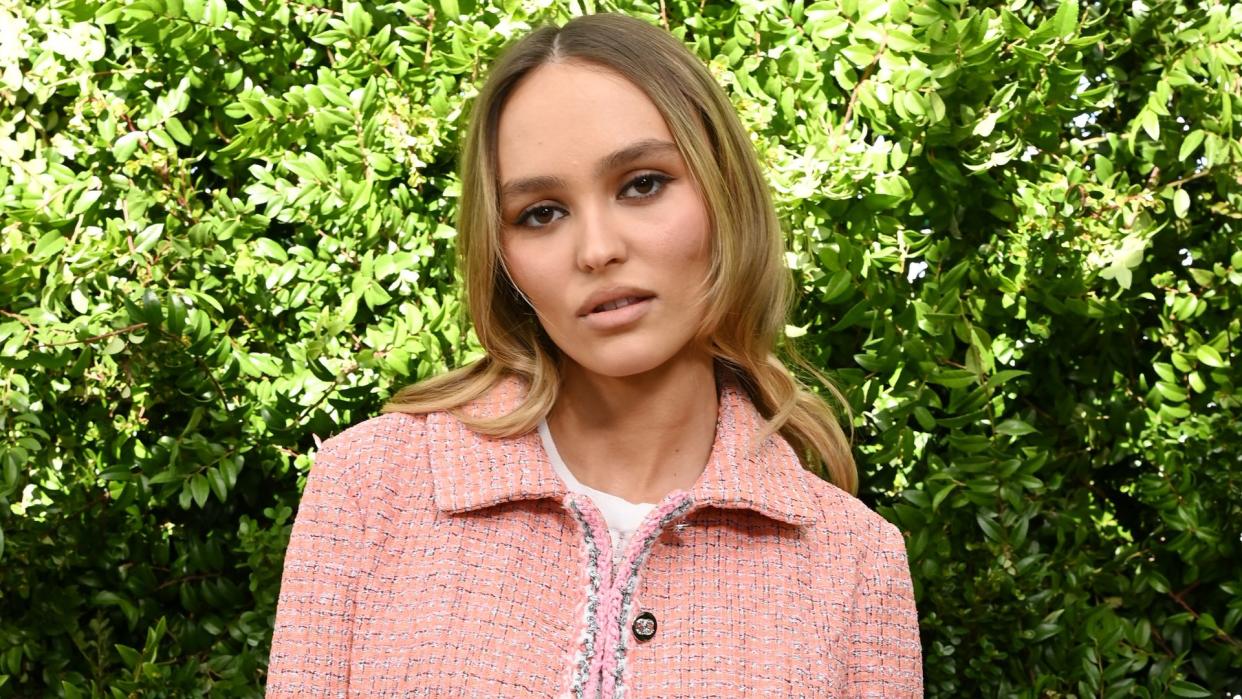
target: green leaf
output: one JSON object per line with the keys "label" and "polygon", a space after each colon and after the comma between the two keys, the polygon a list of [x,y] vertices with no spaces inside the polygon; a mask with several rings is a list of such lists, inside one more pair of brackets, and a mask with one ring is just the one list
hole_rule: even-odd
{"label": "green leaf", "polygon": [[344,5],[344,16],[354,37],[359,38],[366,37],[370,32],[372,24],[372,19],[369,13],[359,3],[347,2]]}
{"label": "green leaf", "polygon": [[175,150],[175,145],[173,141],[163,129],[155,128],[147,132],[148,138],[159,148],[165,150]]}
{"label": "green leaf", "polygon": [[114,646],[120,655],[125,666],[131,668],[137,668],[141,661],[141,655],[138,650],[129,646],[117,643]]}
{"label": "green leaf", "polygon": [[171,116],[165,121],[165,126],[169,134],[179,143],[183,145],[191,145],[192,141],[192,137],[179,119],[175,116]]}
{"label": "green leaf", "polygon": [[992,517],[981,514],[976,514],[976,521],[987,537],[987,538],[999,543],[1003,537],[1001,529],[998,523]]}
{"label": "green leaf", "polygon": [[886,364],[882,359],[873,354],[867,353],[857,353],[853,355],[855,363],[866,370],[874,372],[883,370]]}
{"label": "green leaf", "polygon": [[1010,436],[1020,436],[1037,432],[1035,428],[1029,424],[1019,419],[1013,418],[1004,421],[996,427],[996,432]]}
{"label": "green leaf", "polygon": [[1191,202],[1190,194],[1183,188],[1179,188],[1174,195],[1174,212],[1178,218],[1185,218],[1190,208]]}
{"label": "green leaf", "polygon": [[1213,347],[1209,345],[1202,345],[1196,348],[1195,353],[1196,358],[1202,363],[1210,367],[1219,368],[1226,366],[1226,363],[1218,351]]}
{"label": "green leaf", "polygon": [[976,382],[978,377],[975,373],[967,370],[953,369],[944,369],[936,372],[928,378],[929,382],[938,384],[951,389],[958,388],[964,388]]}
{"label": "green leaf", "polygon": [[1178,403],[1186,401],[1189,395],[1185,390],[1175,384],[1163,381],[1158,381],[1155,385],[1156,389],[1164,399]]}
{"label": "green leaf", "polygon": [[212,467],[207,470],[207,479],[212,490],[221,502],[226,502],[228,494],[228,486],[224,478],[219,469],[215,467]]}
{"label": "green leaf", "polygon": [[946,115],[946,106],[943,99],[938,92],[931,92],[928,97],[929,105],[931,109],[931,123],[937,123],[943,121]]}
{"label": "green leaf", "polygon": [[1187,374],[1187,380],[1193,390],[1198,393],[1204,393],[1207,389],[1206,384],[1200,375],[1196,370]]}
{"label": "green leaf", "polygon": [[1009,369],[996,372],[987,378],[985,385],[989,390],[997,388],[1006,384],[1013,379],[1029,375],[1030,371]]}
{"label": "green leaf", "polygon": [[1195,683],[1184,680],[1176,680],[1169,686],[1173,696],[1197,698],[1213,696],[1211,692],[1199,685]]}
{"label": "green leaf", "polygon": [[1112,161],[1102,154],[1097,153],[1093,157],[1093,163],[1096,171],[1101,181],[1106,182],[1111,178],[1114,173],[1114,165]]}
{"label": "green leaf", "polygon": [[38,261],[47,259],[59,252],[64,248],[67,242],[66,238],[58,231],[53,230],[43,235],[36,244],[32,256],[33,260]]}
{"label": "green leaf", "polygon": [[[853,90],[857,83],[857,77],[854,69],[848,61],[838,58],[833,62],[832,74],[841,88],[845,90]],[[848,29],[848,26],[843,19],[841,24]]]}
{"label": "green leaf", "polygon": [[438,0],[441,12],[442,15],[451,20],[457,19],[462,15],[456,0]]}
{"label": "green leaf", "polygon": [[1124,267],[1110,267],[1103,272],[1109,272],[1105,278],[1116,280],[1119,287],[1126,289],[1130,288],[1130,284],[1134,282],[1134,273],[1129,271],[1129,269]]}
{"label": "green leaf", "polygon": [[1192,267],[1187,269],[1188,272],[1198,285],[1205,287],[1211,287],[1217,279],[1215,275],[1212,271]]}
{"label": "green leaf", "polygon": [[124,134],[116,140],[111,151],[114,158],[119,162],[127,162],[139,146],[140,141],[144,134],[139,131],[131,131]]}
{"label": "green leaf", "polygon": [[1178,160],[1185,162],[1204,140],[1205,132],[1199,129],[1195,129],[1188,133],[1184,139],[1179,150]]}
{"label": "green leaf", "polygon": [[129,481],[134,480],[135,475],[128,466],[116,466],[103,470],[98,475],[98,479],[102,481]]}
{"label": "green leaf", "polygon": [[886,34],[888,47],[899,52],[911,52],[925,49],[925,45],[921,42],[917,41],[910,33],[899,29],[889,29]]}
{"label": "green leaf", "polygon": [[912,411],[915,418],[921,428],[925,431],[931,432],[936,426],[934,417],[930,411],[925,407],[921,405],[916,405]]}
{"label": "green leaf", "polygon": [[184,481],[187,476],[179,473],[170,468],[157,473],[147,480],[148,484],[153,485]]}
{"label": "green leaf", "polygon": [[[808,25],[807,30],[810,35],[822,41],[830,41],[847,34],[850,28],[848,20],[838,14],[833,14],[816,19]],[[812,11],[808,8],[807,15],[811,15]],[[827,3],[816,3],[816,5],[824,5]]]}
{"label": "green leaf", "polygon": [[143,291],[140,308],[141,308],[143,321],[153,328],[161,326],[163,321],[163,305],[160,298],[152,289],[148,288]]}
{"label": "green leaf", "polygon": [[205,505],[210,492],[210,486],[204,474],[198,473],[190,481],[190,487],[191,493],[196,504],[201,508]]}
{"label": "green leaf", "polygon": [[990,112],[976,124],[972,132],[975,135],[985,138],[991,134],[995,127],[997,120],[1000,116],[999,112]]}
{"label": "green leaf", "polygon": [[122,9],[117,0],[107,0],[107,2],[102,3],[96,8],[95,21],[100,26],[114,24],[121,15]]}
{"label": "green leaf", "polygon": [[262,257],[283,262],[288,261],[288,255],[284,247],[272,239],[264,237],[253,239],[252,243],[256,254]]}
{"label": "green leaf", "polygon": [[877,53],[875,48],[863,43],[853,43],[841,49],[841,55],[845,56],[855,67],[864,69],[871,64]]}
{"label": "green leaf", "polygon": [[868,299],[862,299],[844,313],[833,325],[828,328],[829,331],[835,331],[850,327],[860,322],[872,308],[872,301]]}
{"label": "green leaf", "polygon": [[1063,37],[1067,37],[1076,33],[1079,13],[1078,0],[1062,0],[1058,8],[1053,20],[1057,35]]}
{"label": "green leaf", "polygon": [[1173,369],[1169,364],[1161,362],[1155,362],[1151,365],[1153,369],[1162,380],[1172,382],[1178,381],[1177,375]]}
{"label": "green leaf", "polygon": [[148,251],[158,243],[163,233],[164,224],[160,223],[156,223],[148,226],[135,237],[134,252],[143,253]]}
{"label": "green leaf", "polygon": [[899,201],[904,201],[912,196],[912,190],[907,180],[900,175],[893,174],[888,176],[877,178],[875,185],[876,192],[896,198]]}
{"label": "green leaf", "polygon": [[186,324],[187,311],[184,302],[178,295],[172,294],[168,300],[164,314],[166,318],[166,327],[168,331],[176,334],[180,334],[184,331]]}
{"label": "green leaf", "polygon": [[853,278],[849,271],[843,269],[834,273],[826,286],[819,295],[820,302],[827,304],[835,302],[846,294],[847,291],[851,289]]}
{"label": "green leaf", "polygon": [[1183,373],[1192,371],[1195,368],[1190,359],[1188,354],[1181,352],[1174,352],[1171,356],[1171,361],[1174,367]]}
{"label": "green leaf", "polygon": [[1148,109],[1144,109],[1139,116],[1140,125],[1147,135],[1153,140],[1159,140],[1160,136],[1160,127],[1158,115],[1155,112]]}
{"label": "green leaf", "polygon": [[360,212],[371,204],[374,181],[373,176],[367,176],[359,185],[352,196],[346,209],[346,212],[351,214]]}
{"label": "green leaf", "polygon": [[228,16],[227,6],[225,0],[206,0],[206,10],[204,14],[204,19],[206,23],[213,27],[219,28],[223,26]]}
{"label": "green leaf", "polygon": [[957,486],[957,483],[949,483],[937,491],[933,497],[932,502],[932,509],[936,510],[945,498],[946,499]]}

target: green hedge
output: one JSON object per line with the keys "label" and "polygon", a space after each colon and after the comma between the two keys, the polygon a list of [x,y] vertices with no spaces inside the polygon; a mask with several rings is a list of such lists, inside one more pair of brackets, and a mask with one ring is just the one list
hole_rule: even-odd
{"label": "green hedge", "polygon": [[864,499],[905,531],[922,621],[928,696],[1203,697],[1242,690],[1242,447],[1238,385],[1242,274],[1242,5],[1182,0],[972,3],[937,0],[575,2],[439,0],[327,5],[271,0],[0,0],[0,422],[0,696],[253,696],[261,693],[285,543],[316,441],[370,416],[399,385],[477,357],[453,273],[456,143],[479,80],[505,40],[544,20],[617,9],[669,27],[709,63],[752,131],[778,200],[803,298],[787,336],[842,384],[853,406]]}

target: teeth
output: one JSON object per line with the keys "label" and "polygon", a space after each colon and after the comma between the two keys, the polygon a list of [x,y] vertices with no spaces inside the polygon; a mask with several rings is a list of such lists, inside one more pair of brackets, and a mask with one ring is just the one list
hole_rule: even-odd
{"label": "teeth", "polygon": [[640,301],[637,297],[627,297],[625,298],[604,303],[597,307],[597,312],[614,310]]}

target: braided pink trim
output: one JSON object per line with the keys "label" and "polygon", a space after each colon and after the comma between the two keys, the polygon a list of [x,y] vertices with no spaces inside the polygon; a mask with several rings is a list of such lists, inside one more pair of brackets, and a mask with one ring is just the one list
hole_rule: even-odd
{"label": "braided pink trim", "polygon": [[664,527],[675,517],[689,509],[692,504],[689,493],[678,489],[667,496],[662,504],[649,513],[633,536],[617,568],[617,575],[609,587],[600,613],[604,636],[598,648],[611,650],[602,654],[600,672],[604,699],[621,699],[625,690],[623,676],[625,668],[626,638],[622,630],[629,622],[630,612],[633,606],[633,594],[637,587],[641,566]]}
{"label": "braided pink trim", "polygon": [[[610,532],[599,510],[587,496],[576,499],[577,508],[581,515],[583,524],[590,529],[589,535],[594,539],[599,553],[595,562],[599,578],[599,586],[586,600],[587,611],[594,602],[601,602],[595,609],[594,619],[589,618],[589,614],[584,614],[583,653],[587,651],[586,644],[591,633],[595,635],[593,646],[590,650],[589,668],[581,696],[587,699],[594,699],[599,691],[600,667],[606,646],[605,631],[611,617],[606,610],[608,594],[613,584],[612,576]],[[605,542],[608,542],[609,551],[604,550]]]}

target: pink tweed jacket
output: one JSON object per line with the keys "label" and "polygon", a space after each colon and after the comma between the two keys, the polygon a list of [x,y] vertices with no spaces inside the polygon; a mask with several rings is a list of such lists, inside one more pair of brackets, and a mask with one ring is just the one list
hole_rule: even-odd
{"label": "pink tweed jacket", "polygon": [[[345,430],[323,443],[307,482],[287,552],[269,665],[267,697],[811,697],[921,697],[921,649],[903,538],[896,528],[849,495],[801,468],[790,445],[777,435],[755,443],[763,419],[736,384],[723,383],[714,446],[705,471],[691,489],[669,493],[641,524],[614,571],[606,523],[587,497],[569,492],[554,471],[536,432],[510,439],[486,439],[447,413],[382,415]],[[512,378],[467,408],[495,415],[517,404],[525,385]]]}

